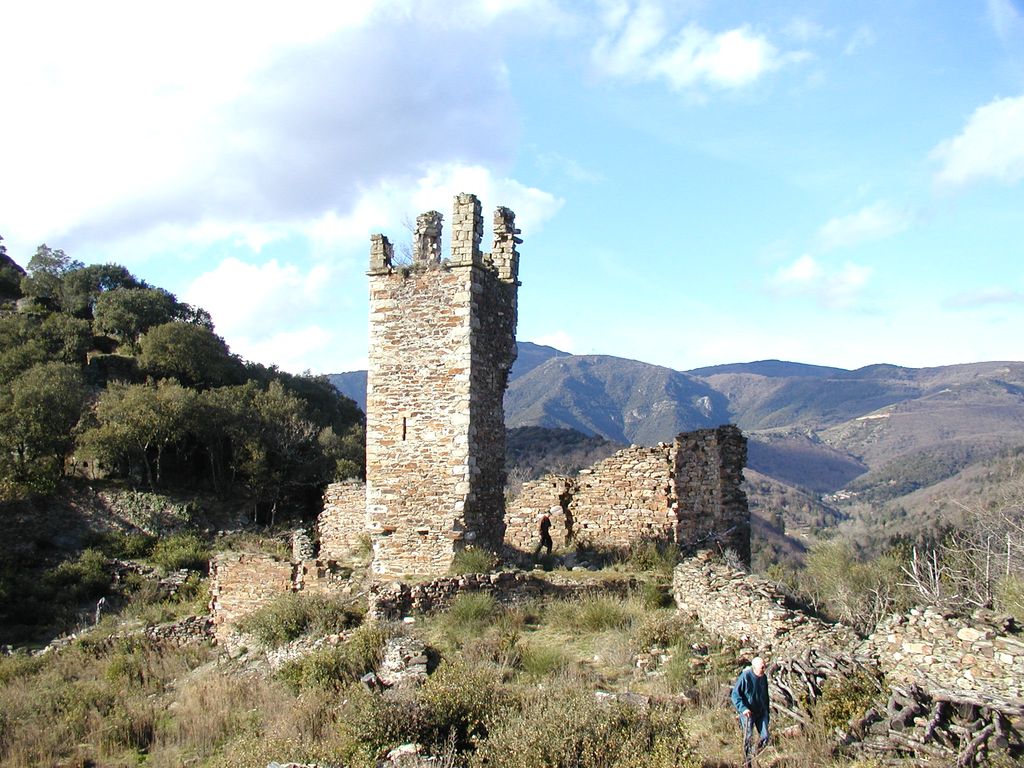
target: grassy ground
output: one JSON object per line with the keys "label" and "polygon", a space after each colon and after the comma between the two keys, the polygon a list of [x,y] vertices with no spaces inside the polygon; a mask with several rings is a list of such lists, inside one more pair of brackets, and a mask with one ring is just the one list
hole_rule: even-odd
{"label": "grassy ground", "polygon": [[[624,597],[596,595],[569,601],[536,601],[505,608],[485,594],[462,595],[447,612],[405,624],[366,624],[350,606],[298,597],[284,599],[250,622],[262,645],[271,646],[302,636],[344,631],[348,641],[285,665],[277,672],[219,658],[216,649],[201,644],[177,649],[134,637],[104,640],[130,626],[154,623],[204,611],[205,583],[197,579],[176,600],[158,600],[138,589],[122,608],[72,646],[39,658],[21,654],[0,658],[0,764],[7,766],[62,765],[259,767],[274,761],[318,762],[322,765],[370,766],[400,743],[420,743],[425,752],[445,757],[441,768],[534,768],[540,766],[584,768],[656,768],[739,765],[739,731],[724,695],[741,662],[734,648],[711,637],[664,605],[665,583],[670,564],[649,553],[641,559],[611,565],[603,574],[571,574],[596,581],[611,574],[634,576],[641,585]],[[388,635],[413,634],[428,646],[435,670],[420,689],[369,693],[357,679],[378,663]],[[762,757],[762,766],[854,766],[830,755],[825,736],[813,733],[782,738]]]}

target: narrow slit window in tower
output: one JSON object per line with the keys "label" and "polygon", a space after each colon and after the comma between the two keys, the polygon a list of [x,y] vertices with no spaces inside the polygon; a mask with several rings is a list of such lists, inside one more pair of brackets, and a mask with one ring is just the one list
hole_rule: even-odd
{"label": "narrow slit window in tower", "polygon": [[407,418],[403,416],[402,423],[402,440],[405,441],[407,437]]}

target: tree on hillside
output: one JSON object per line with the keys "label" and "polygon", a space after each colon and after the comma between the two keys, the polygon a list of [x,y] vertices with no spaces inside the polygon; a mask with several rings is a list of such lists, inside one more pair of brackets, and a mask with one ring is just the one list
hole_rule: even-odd
{"label": "tree on hillside", "polygon": [[189,386],[206,388],[241,382],[243,373],[241,362],[231,354],[224,340],[205,327],[177,321],[154,326],[142,335],[139,341],[139,361],[143,370],[156,378],[172,377]]}
{"label": "tree on hillside", "polygon": [[48,355],[52,359],[79,366],[84,365],[92,342],[92,332],[88,320],[76,318],[64,313],[51,313],[44,318],[38,327],[38,334]]}
{"label": "tree on hillside", "polygon": [[94,412],[96,424],[85,431],[79,441],[79,450],[83,455],[98,459],[113,468],[120,468],[127,476],[134,476],[140,468],[147,485],[152,488],[161,484],[163,457],[168,447],[185,439],[194,423],[197,394],[174,381],[167,380],[152,384],[130,385],[111,383],[97,400]]}
{"label": "tree on hillside", "polygon": [[86,391],[78,368],[64,363],[49,362],[37,364],[15,377],[9,386],[0,389],[0,497],[9,498],[33,492],[47,492],[53,489],[64,471],[65,459],[72,445],[72,430],[80,419],[86,396]]}
{"label": "tree on hillside", "polygon": [[54,310],[61,309],[64,305],[64,277],[70,272],[84,267],[84,263],[71,259],[63,250],[50,248],[42,243],[30,260],[27,269],[27,274],[21,279],[21,290],[24,295],[35,299],[48,308]]}
{"label": "tree on hillside", "polygon": [[162,289],[154,288],[138,289],[116,288],[97,297],[94,307],[94,330],[98,333],[111,336],[134,349],[139,336],[154,326],[173,321],[175,317],[176,299],[172,294]]}
{"label": "tree on hillside", "polygon": [[118,288],[133,289],[151,287],[143,281],[138,280],[131,272],[121,265],[109,264],[94,264],[71,270],[64,274],[62,281],[63,307],[66,312],[81,318],[92,319],[95,302],[101,294]]}
{"label": "tree on hillside", "polygon": [[112,336],[135,352],[139,337],[152,327],[176,321],[191,323],[212,330],[213,325],[209,315],[206,311],[178,301],[172,293],[160,288],[132,288],[118,287],[100,294],[96,299],[93,309],[93,327],[97,333]]}
{"label": "tree on hillside", "polygon": [[17,299],[22,296],[21,287],[21,280],[25,273],[18,264],[7,255],[6,247],[3,243],[3,237],[0,235],[0,301]]}
{"label": "tree on hillside", "polygon": [[18,375],[34,365],[48,361],[46,345],[37,330],[39,324],[37,319],[27,315],[13,314],[0,316],[0,337],[4,342],[0,347],[0,385],[8,384]]}

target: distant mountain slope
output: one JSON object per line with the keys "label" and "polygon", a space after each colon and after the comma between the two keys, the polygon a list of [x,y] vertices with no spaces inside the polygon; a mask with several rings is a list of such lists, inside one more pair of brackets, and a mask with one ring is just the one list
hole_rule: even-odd
{"label": "distant mountain slope", "polygon": [[797,432],[769,432],[748,432],[748,467],[782,482],[817,493],[828,493],[838,490],[868,471],[868,467],[858,459],[827,444],[812,434]]}
{"label": "distant mountain slope", "polygon": [[669,441],[681,431],[720,425],[730,420],[726,398],[699,381],[675,370],[615,357],[591,355],[552,358],[511,383],[506,396],[506,422],[509,427],[533,425],[576,429],[587,434],[597,434],[615,442],[653,445],[660,441]]}
{"label": "distant mountain slope", "polygon": [[[551,347],[527,342],[519,341],[517,345],[518,355],[510,373],[510,381],[528,373],[538,366],[552,358],[569,356],[569,354]],[[360,370],[351,372],[328,374],[328,378],[338,391],[354,400],[365,414],[366,406],[367,370]]]}
{"label": "distant mountain slope", "polygon": [[[573,356],[549,347],[521,342],[505,401],[507,426],[570,429],[618,443],[652,444],[670,440],[679,432],[735,421],[749,437],[748,478],[760,478],[751,487],[752,502],[763,517],[778,511],[793,524],[795,508],[822,494],[833,494],[827,503],[841,514],[870,515],[872,533],[914,526],[909,517],[930,521],[954,508],[943,495],[973,487],[992,474],[984,469],[1001,456],[1024,449],[1024,362],[991,362],[917,369],[882,363],[852,370],[774,360],[714,366],[687,373],[622,358],[603,356]],[[525,457],[539,456],[539,464],[577,464],[585,452],[613,450],[614,446],[578,443],[554,432],[519,431],[509,443],[521,442]],[[365,408],[365,371],[331,376],[337,387]],[[831,525],[827,513],[819,519]]]}
{"label": "distant mountain slope", "polygon": [[846,372],[846,369],[776,360],[765,360],[745,363],[723,364],[684,371],[689,375],[704,378],[715,375],[724,374],[752,374],[760,376],[781,378],[796,377],[827,377]]}
{"label": "distant mountain slope", "polygon": [[510,373],[510,382],[528,373],[548,360],[553,358],[570,356],[570,354],[548,346],[540,345],[529,342],[519,341],[517,345],[517,358]]}
{"label": "distant mountain slope", "polygon": [[367,370],[360,370],[351,372],[328,374],[327,378],[340,393],[354,400],[362,411],[366,413]]}

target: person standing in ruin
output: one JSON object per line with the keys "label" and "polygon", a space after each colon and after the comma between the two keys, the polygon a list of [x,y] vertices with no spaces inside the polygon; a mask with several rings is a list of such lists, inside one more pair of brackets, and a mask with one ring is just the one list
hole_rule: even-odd
{"label": "person standing in ruin", "polygon": [[743,734],[744,768],[750,768],[755,755],[766,746],[769,738],[769,699],[768,684],[764,661],[761,657],[755,657],[750,666],[745,668],[738,677],[732,689],[731,700],[739,716],[740,726]]}
{"label": "person standing in ruin", "polygon": [[546,548],[548,557],[552,554],[553,542],[550,532],[551,522],[549,514],[545,513],[541,516],[539,524],[540,541],[535,550],[534,557],[540,554],[541,548]]}

